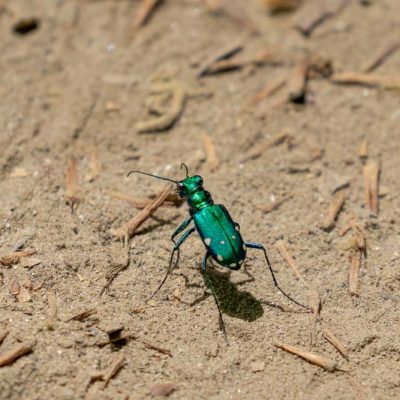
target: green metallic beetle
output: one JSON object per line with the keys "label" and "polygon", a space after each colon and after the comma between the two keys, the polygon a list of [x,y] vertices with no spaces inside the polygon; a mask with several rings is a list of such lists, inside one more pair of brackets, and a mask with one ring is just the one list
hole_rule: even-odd
{"label": "green metallic beetle", "polygon": [[[171,253],[168,271],[162,282],[154,293],[149,297],[147,301],[156,295],[163,285],[174,267],[178,264],[180,247],[191,234],[196,230],[207,249],[202,262],[202,272],[206,282],[212,293],[218,309],[221,330],[225,333],[225,327],[223,322],[221,310],[210,279],[207,272],[207,261],[210,256],[221,266],[234,270],[239,270],[246,257],[246,250],[249,248],[262,250],[271,273],[274,284],[283,295],[298,305],[307,309],[311,308],[300,303],[284,292],[279,286],[268,258],[266,250],[263,245],[257,243],[245,242],[241,236],[239,223],[234,222],[224,205],[214,203],[210,193],[203,188],[203,179],[200,175],[189,176],[187,167],[183,162],[180,168],[184,167],[186,171],[186,177],[180,181],[170,179],[139,171],[129,171],[128,176],[132,173],[139,173],[159,179],[170,181],[176,184],[180,197],[186,199],[189,209],[189,215],[174,232],[171,236],[174,246]],[[193,220],[194,225],[184,232],[176,242],[175,238],[186,229]],[[172,263],[176,251],[178,254],[175,264]]]}

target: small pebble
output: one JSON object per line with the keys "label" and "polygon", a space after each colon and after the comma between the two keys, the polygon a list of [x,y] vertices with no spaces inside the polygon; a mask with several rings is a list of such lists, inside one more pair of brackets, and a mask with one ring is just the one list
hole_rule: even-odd
{"label": "small pebble", "polygon": [[176,385],[173,383],[158,383],[153,385],[150,389],[150,393],[154,396],[161,397],[167,397],[171,394],[176,390]]}

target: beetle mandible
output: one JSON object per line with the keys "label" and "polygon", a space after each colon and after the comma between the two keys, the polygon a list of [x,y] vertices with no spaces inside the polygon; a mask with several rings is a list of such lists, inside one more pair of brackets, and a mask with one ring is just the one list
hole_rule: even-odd
{"label": "beetle mandible", "polygon": [[[211,291],[218,309],[220,328],[226,336],[225,326],[222,317],[221,309],[211,281],[207,271],[207,262],[210,256],[221,266],[238,271],[246,258],[247,249],[257,249],[263,251],[265,258],[275,286],[284,296],[296,304],[309,310],[310,307],[302,304],[282,290],[277,281],[265,248],[262,244],[244,241],[241,235],[239,223],[234,222],[225,206],[221,204],[214,204],[210,193],[203,188],[203,178],[199,175],[189,176],[187,165],[181,163],[181,170],[183,166],[186,171],[186,177],[179,181],[136,170],[129,172],[127,176],[133,173],[137,173],[172,182],[177,185],[177,189],[180,197],[186,200],[189,208],[189,215],[170,236],[174,246],[171,252],[167,274],[157,289],[147,300],[155,296],[161,288],[174,268],[179,263],[180,247],[193,232],[197,232],[206,248],[206,252],[203,258],[201,269],[206,283]],[[193,221],[194,225],[182,233]],[[173,263],[174,256],[177,251],[177,257],[175,263]],[[176,238],[181,232],[182,234],[176,241]]]}

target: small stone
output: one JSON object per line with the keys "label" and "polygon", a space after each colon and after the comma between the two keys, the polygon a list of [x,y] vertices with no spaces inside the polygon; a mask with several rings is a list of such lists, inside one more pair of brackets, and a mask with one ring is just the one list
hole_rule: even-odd
{"label": "small stone", "polygon": [[20,292],[21,288],[19,282],[16,280],[14,280],[11,285],[10,288],[10,293],[15,296],[17,296]]}
{"label": "small stone", "polygon": [[150,393],[154,396],[159,397],[167,397],[174,392],[177,388],[175,384],[173,383],[158,383],[153,385],[150,389]]}
{"label": "small stone", "polygon": [[251,363],[250,366],[252,372],[259,372],[264,370],[265,368],[265,362],[261,361],[255,361]]}

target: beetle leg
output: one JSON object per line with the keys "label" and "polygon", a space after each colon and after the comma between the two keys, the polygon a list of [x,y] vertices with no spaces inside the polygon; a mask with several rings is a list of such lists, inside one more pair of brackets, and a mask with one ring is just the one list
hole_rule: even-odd
{"label": "beetle leg", "polygon": [[245,246],[249,248],[258,249],[262,250],[263,251],[270,271],[272,276],[273,282],[276,288],[287,298],[296,304],[302,307],[312,311],[312,308],[299,302],[294,299],[281,289],[277,281],[271,265],[269,260],[267,254],[266,250],[263,245],[256,243],[245,242]]}
{"label": "beetle leg", "polygon": [[211,255],[209,251],[207,251],[203,259],[202,264],[202,273],[207,285],[211,291],[217,307],[219,315],[219,322],[220,330],[223,332],[224,338],[227,344],[228,344],[225,326],[223,319],[222,314],[219,303],[216,296],[212,283],[207,271],[207,261],[210,255]]}
{"label": "beetle leg", "polygon": [[189,236],[189,235],[195,231],[195,227],[192,227],[183,234],[174,245],[173,249],[172,249],[169,262],[169,266],[166,274],[163,280],[155,292],[147,299],[146,298],[146,302],[153,298],[158,292],[164,284],[172,271],[176,266],[179,258],[179,256],[177,260],[173,266],[173,260],[175,252],[177,251],[179,252],[180,247]]}
{"label": "beetle leg", "polygon": [[[193,216],[190,216],[184,220],[173,233],[171,236],[171,239],[175,246],[176,242],[175,239],[177,235],[183,231],[189,225],[193,218],[191,217]],[[175,267],[178,263],[180,258],[180,251],[178,247],[177,252],[177,260],[176,258]]]}

